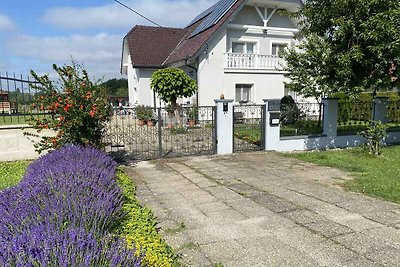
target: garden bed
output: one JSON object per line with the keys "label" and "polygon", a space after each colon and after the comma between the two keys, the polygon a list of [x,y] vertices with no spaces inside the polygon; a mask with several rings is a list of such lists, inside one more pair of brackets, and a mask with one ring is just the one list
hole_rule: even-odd
{"label": "garden bed", "polygon": [[174,257],[171,249],[157,232],[157,223],[151,211],[140,206],[135,196],[135,188],[129,177],[120,171],[116,172],[116,163],[102,152],[92,149],[86,149],[72,146],[49,154],[34,162],[29,166],[22,181],[18,184],[29,162],[0,163],[0,202],[0,266],[7,266],[33,264],[33,266],[43,266],[47,264],[61,266],[65,263],[80,266],[174,266]]}

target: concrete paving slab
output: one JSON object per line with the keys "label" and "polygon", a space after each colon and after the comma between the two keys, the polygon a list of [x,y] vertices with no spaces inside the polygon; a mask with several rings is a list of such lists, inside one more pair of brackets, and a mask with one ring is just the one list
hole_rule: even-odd
{"label": "concrete paving slab", "polygon": [[142,203],[151,207],[158,218],[161,232],[175,249],[181,250],[183,262],[190,266],[214,266],[217,262],[227,266],[394,266],[399,262],[398,258],[400,247],[400,206],[354,193],[344,191],[337,187],[338,180],[350,179],[346,173],[330,168],[321,167],[280,156],[279,154],[259,152],[236,155],[172,159],[141,163],[134,168],[126,169],[138,187],[137,194]]}
{"label": "concrete paving slab", "polygon": [[303,225],[310,230],[323,236],[329,238],[342,235],[349,234],[353,232],[351,229],[345,226],[336,223],[331,221],[319,221],[321,222],[316,222],[308,224]]}

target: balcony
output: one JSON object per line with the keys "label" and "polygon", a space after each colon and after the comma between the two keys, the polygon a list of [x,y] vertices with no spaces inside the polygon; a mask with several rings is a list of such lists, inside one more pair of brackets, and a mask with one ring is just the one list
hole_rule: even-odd
{"label": "balcony", "polygon": [[244,70],[249,71],[253,70],[262,71],[280,71],[284,65],[284,60],[276,55],[271,55],[249,54],[227,53],[225,55],[225,70]]}

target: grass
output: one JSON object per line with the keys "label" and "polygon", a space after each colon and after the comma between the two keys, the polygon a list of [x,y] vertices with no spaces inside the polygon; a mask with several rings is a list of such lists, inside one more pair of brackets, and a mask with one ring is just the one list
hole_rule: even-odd
{"label": "grass", "polygon": [[173,228],[168,228],[164,230],[165,233],[170,235],[174,235],[180,232],[181,232],[186,229],[186,225],[182,222],[180,222],[179,225]]}
{"label": "grass", "polygon": [[400,174],[399,170],[400,154],[400,146],[394,146],[392,147],[387,147],[383,149],[383,156],[377,157],[368,154],[365,150],[360,148],[328,151],[285,154],[287,156],[296,158],[305,161],[325,166],[335,167],[353,173],[354,179],[345,183],[344,187],[349,190],[364,193],[370,196],[384,199],[393,202],[400,203]]}
{"label": "grass", "polygon": [[6,116],[0,115],[0,126],[3,125],[18,125],[27,124],[29,123],[28,120],[30,116]]}
{"label": "grass", "polygon": [[[0,114],[0,126],[11,125],[18,125],[29,124],[29,120],[31,117],[29,114],[27,115],[20,114],[16,115]],[[50,117],[49,115],[41,114],[42,115],[36,114],[35,117],[39,118],[43,118],[47,116],[49,119]]]}
{"label": "grass", "polygon": [[260,144],[261,138],[261,125],[259,124],[235,124],[234,126],[234,130],[235,136],[239,138],[250,142],[256,144]]}
{"label": "grass", "polygon": [[28,161],[18,161],[16,162],[0,162],[0,190],[11,187],[19,183],[22,178],[23,174],[25,173],[27,166],[31,163]]}

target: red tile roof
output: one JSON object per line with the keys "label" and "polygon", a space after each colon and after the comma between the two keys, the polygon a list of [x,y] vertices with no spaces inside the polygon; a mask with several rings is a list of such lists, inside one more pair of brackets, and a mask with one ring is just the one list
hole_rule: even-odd
{"label": "red tile roof", "polygon": [[126,36],[134,68],[135,67],[167,67],[173,63],[188,59],[194,59],[199,51],[214,35],[227,21],[247,0],[238,0],[222,18],[213,26],[198,34],[191,38],[189,38],[192,33],[206,17],[187,28],[183,29],[142,26],[135,26]]}
{"label": "red tile roof", "polygon": [[134,67],[161,67],[163,63],[183,38],[187,32],[187,29],[165,28],[145,26],[135,26],[126,36],[127,41],[132,62]]}

